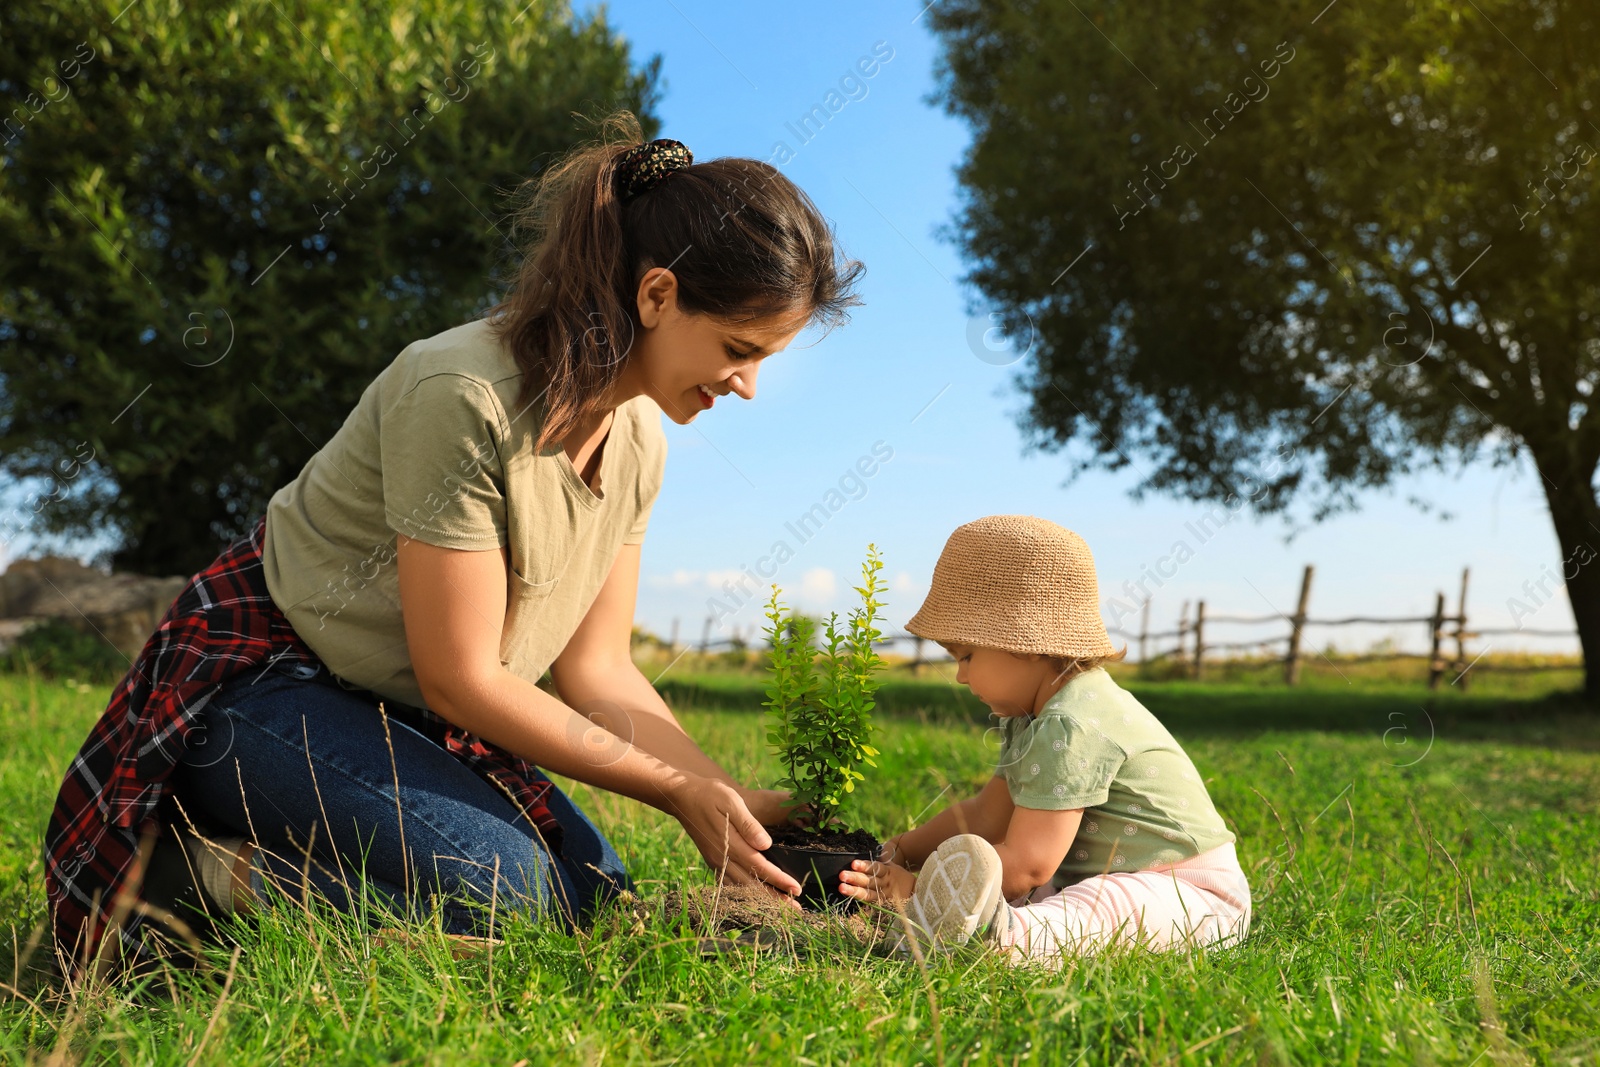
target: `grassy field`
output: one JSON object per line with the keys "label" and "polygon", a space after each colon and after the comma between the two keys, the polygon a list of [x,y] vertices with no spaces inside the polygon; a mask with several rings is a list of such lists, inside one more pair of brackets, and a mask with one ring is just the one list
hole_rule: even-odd
{"label": "grassy field", "polygon": [[[64,996],[12,951],[0,980],[27,994],[0,1000],[0,1056],[13,1062],[642,1064],[887,1062],[936,1064],[1261,1063],[1600,1063],[1600,716],[1556,692],[1568,676],[1510,676],[1436,694],[1402,679],[1347,676],[1321,671],[1293,692],[1256,678],[1206,685],[1121,678],[1188,747],[1232,829],[1256,893],[1252,938],[1231,951],[1157,957],[1125,954],[1075,961],[1058,973],[1008,968],[978,953],[928,966],[871,956],[840,934],[801,937],[797,953],[700,955],[686,929],[659,919],[606,936],[571,937],[513,920],[493,956],[458,960],[423,929],[416,948],[377,944],[340,918],[283,910],[240,929],[241,954],[219,953],[217,975]],[[0,675],[0,901],[12,945],[25,945],[44,916],[38,838],[64,764],[107,698],[105,687]],[[923,681],[897,681],[883,691],[882,768],[867,784],[861,822],[882,835],[904,827],[943,792],[976,788],[993,758],[979,706],[934,675]],[[775,766],[761,748],[759,676],[738,673],[685,677],[679,668],[660,683],[694,736],[738,774],[770,782]],[[647,808],[577,787],[574,795],[608,829],[648,894],[708,878],[673,823]]]}

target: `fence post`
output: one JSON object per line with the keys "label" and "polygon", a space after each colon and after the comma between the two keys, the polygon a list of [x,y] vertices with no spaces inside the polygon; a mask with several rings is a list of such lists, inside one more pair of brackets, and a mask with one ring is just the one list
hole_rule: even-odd
{"label": "fence post", "polygon": [[1149,628],[1150,598],[1146,597],[1142,605],[1141,614],[1141,626],[1139,638],[1139,660],[1142,668],[1148,663],[1147,646]]}
{"label": "fence post", "polygon": [[709,648],[711,631],[714,622],[714,618],[708,615],[706,619],[700,644],[699,651],[702,655],[706,654]]}
{"label": "fence post", "polygon": [[1443,669],[1441,658],[1441,647],[1445,614],[1445,594],[1441,591],[1437,593],[1435,610],[1430,623],[1430,650],[1428,686],[1430,690],[1437,689]]}
{"label": "fence post", "polygon": [[1203,675],[1203,656],[1204,652],[1203,637],[1203,632],[1205,612],[1205,600],[1198,600],[1194,630],[1195,641],[1194,645],[1193,678],[1197,681],[1201,680]]}
{"label": "fence post", "polygon": [[1302,633],[1307,617],[1309,596],[1314,570],[1313,565],[1307,564],[1304,569],[1297,610],[1291,621],[1291,631],[1285,667],[1285,683],[1290,686],[1298,685],[1300,670],[1300,656]]}
{"label": "fence post", "polygon": [[1464,567],[1462,573],[1455,635],[1457,662],[1455,669],[1460,670],[1459,684],[1462,690],[1466,691],[1470,679],[1467,674],[1467,665],[1465,641],[1467,621],[1466,602],[1469,574],[1469,568]]}
{"label": "fence post", "polygon": [[675,617],[672,621],[669,648],[674,653],[678,651],[679,628],[680,620]]}
{"label": "fence post", "polygon": [[921,637],[916,637],[914,647],[914,656],[911,665],[911,672],[914,677],[920,677],[920,670],[924,663],[923,654],[924,639]]}
{"label": "fence post", "polygon": [[1188,655],[1189,612],[1189,601],[1185,600],[1182,605],[1178,627],[1177,661],[1181,665]]}

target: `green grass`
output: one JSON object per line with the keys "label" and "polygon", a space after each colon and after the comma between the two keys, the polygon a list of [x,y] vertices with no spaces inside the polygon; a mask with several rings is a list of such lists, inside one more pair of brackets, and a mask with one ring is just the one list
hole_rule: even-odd
{"label": "green grass", "polygon": [[[1430,695],[1418,685],[1318,681],[1294,691],[1248,679],[1224,685],[1125,681],[1188,747],[1232,829],[1255,892],[1254,932],[1246,945],[1224,952],[1080,959],[1059,973],[1009,968],[977,953],[922,969],[822,936],[802,940],[799,955],[699,956],[681,928],[653,919],[641,931],[577,938],[513,921],[493,957],[454,961],[436,937],[413,949],[376,945],[342,919],[284,909],[238,930],[244,945],[229,984],[196,976],[66,998],[22,972],[0,974],[33,998],[0,1000],[0,1055],[11,1061],[178,1063],[278,1064],[344,1062],[591,1064],[804,1063],[1428,1063],[1600,1063],[1600,717],[1542,682]],[[0,903],[23,944],[43,917],[38,838],[63,766],[105,700],[106,689],[0,675]],[[936,681],[887,686],[880,724],[884,767],[865,786],[863,822],[882,834],[902,828],[942,792],[974,789],[989,772],[984,723],[966,694]],[[761,748],[759,677],[731,674],[662,682],[693,735],[737,773],[770,782],[776,766]],[[638,805],[577,786],[575,796],[610,832],[648,893],[706,881],[692,850],[668,819]]]}

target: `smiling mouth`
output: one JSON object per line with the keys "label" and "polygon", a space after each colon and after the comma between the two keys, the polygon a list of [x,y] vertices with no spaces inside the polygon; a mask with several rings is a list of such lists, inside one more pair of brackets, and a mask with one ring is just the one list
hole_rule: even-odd
{"label": "smiling mouth", "polygon": [[708,387],[702,384],[697,386],[697,390],[702,404],[702,409],[708,409],[712,407],[716,396]]}

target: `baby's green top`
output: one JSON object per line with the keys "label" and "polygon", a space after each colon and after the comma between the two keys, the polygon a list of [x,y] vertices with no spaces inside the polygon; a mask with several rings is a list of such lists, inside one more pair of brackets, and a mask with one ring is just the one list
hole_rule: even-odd
{"label": "baby's green top", "polygon": [[1095,668],[1071,678],[1035,715],[1003,719],[1003,742],[998,773],[1004,775],[1014,805],[1041,810],[1085,809],[1078,834],[1052,882],[1058,889],[1097,874],[1142,870],[1187,859],[1236,839],[1224,825],[1192,761],[1160,721],[1131,694],[1120,688],[1104,668]]}

